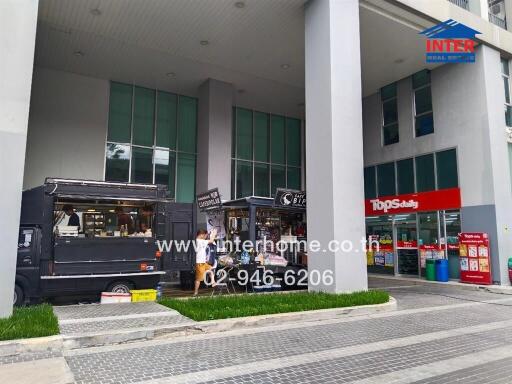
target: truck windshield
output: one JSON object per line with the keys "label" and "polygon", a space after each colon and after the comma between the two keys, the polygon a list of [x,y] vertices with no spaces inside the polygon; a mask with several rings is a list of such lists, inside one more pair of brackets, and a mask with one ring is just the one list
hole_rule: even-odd
{"label": "truck windshield", "polygon": [[155,203],[149,204],[141,202],[125,201],[93,201],[89,202],[83,201],[59,200],[55,203],[54,214],[54,232],[57,237],[99,237],[103,238],[116,237],[154,237],[154,212],[156,207]]}

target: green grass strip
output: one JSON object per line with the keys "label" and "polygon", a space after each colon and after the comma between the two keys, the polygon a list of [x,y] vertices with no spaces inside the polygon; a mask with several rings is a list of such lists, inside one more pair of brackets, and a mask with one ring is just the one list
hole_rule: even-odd
{"label": "green grass strip", "polygon": [[385,303],[389,301],[389,294],[383,291],[373,290],[343,294],[337,294],[306,292],[282,294],[248,294],[229,296],[202,297],[185,299],[162,298],[158,303],[176,310],[185,316],[197,321],[221,319],[271,314],[315,310],[321,309],[338,308]]}
{"label": "green grass strip", "polygon": [[59,334],[58,320],[54,314],[51,305],[45,304],[35,306],[14,308],[12,316],[8,318],[0,319],[0,341],[17,339],[49,336]]}

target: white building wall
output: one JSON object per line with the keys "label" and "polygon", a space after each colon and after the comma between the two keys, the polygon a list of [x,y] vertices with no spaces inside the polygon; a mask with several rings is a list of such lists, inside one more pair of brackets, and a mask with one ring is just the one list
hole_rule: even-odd
{"label": "white building wall", "polygon": [[34,71],[29,121],[24,179],[23,188],[26,189],[41,185],[46,177],[64,177],[103,180],[104,174],[106,131],[108,124],[108,113],[109,81],[87,77],[65,72],[36,67]]}
{"label": "white building wall", "polygon": [[[494,202],[494,196],[490,159],[488,127],[489,123],[486,106],[485,81],[481,48],[477,50],[476,64],[452,64],[441,66],[431,72],[431,83],[435,133],[421,137],[414,137],[414,118],[412,82],[410,77],[400,80],[398,84],[399,143],[386,146],[381,146],[382,124],[382,117],[380,95],[376,94],[363,99],[364,151],[365,166],[378,164],[450,148],[457,148],[460,185],[463,205],[468,206],[490,204]],[[496,69],[496,78],[501,79],[499,64]],[[500,116],[504,125],[504,117],[502,112]]]}

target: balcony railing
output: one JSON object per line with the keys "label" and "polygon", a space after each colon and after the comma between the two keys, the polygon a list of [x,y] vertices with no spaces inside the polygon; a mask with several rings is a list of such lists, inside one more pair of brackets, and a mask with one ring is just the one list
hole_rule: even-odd
{"label": "balcony railing", "polygon": [[468,0],[449,0],[449,1],[458,6],[464,9],[469,11],[469,5]]}
{"label": "balcony railing", "polygon": [[489,22],[490,22],[506,30],[507,28],[507,24],[506,19],[503,19],[489,12]]}

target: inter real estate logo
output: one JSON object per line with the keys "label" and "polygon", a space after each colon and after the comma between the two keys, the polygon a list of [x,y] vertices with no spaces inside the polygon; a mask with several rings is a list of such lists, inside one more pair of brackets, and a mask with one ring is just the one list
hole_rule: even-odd
{"label": "inter real estate logo", "polygon": [[475,35],[481,33],[452,19],[450,19],[419,33],[427,37],[426,44],[426,63],[475,63],[475,58],[474,48],[475,46]]}

